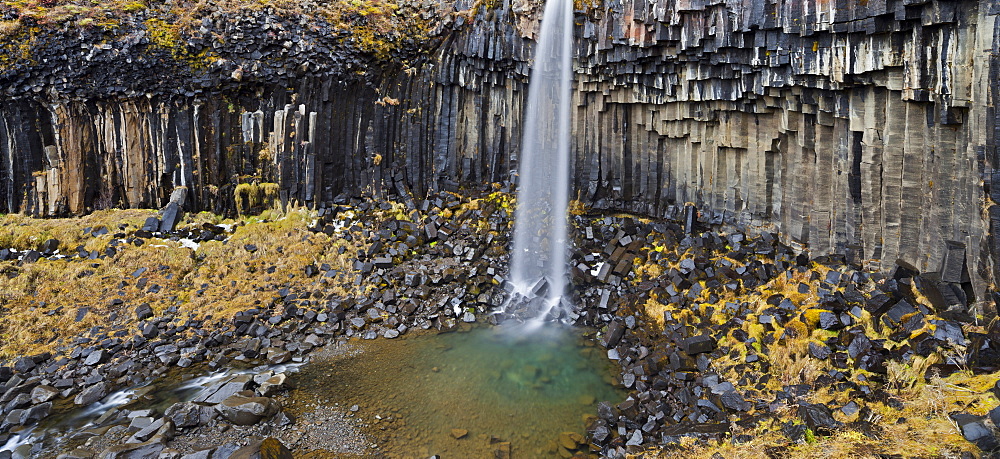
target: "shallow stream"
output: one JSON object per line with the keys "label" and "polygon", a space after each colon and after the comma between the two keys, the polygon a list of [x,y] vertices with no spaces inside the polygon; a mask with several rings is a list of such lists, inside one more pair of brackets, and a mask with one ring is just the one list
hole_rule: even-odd
{"label": "shallow stream", "polygon": [[[397,339],[351,340],[347,346],[333,345],[313,355],[309,363],[232,370],[198,376],[189,370],[171,372],[150,384],[118,391],[89,407],[61,409],[38,426],[15,433],[0,449],[14,452],[14,457],[49,457],[83,443],[86,438],[101,434],[100,426],[123,421],[119,410],[164,410],[174,402],[190,400],[202,389],[232,374],[271,370],[288,373],[296,387],[283,398],[288,411],[301,417],[322,407],[357,417],[369,427],[365,433],[377,446],[369,452],[380,457],[427,457],[437,454],[444,458],[496,457],[498,451],[508,451],[514,457],[556,457],[560,436],[565,446],[568,431],[581,441],[587,417],[596,414],[596,403],[605,399],[616,403],[625,396],[613,386],[614,367],[602,349],[583,337],[584,330],[548,324],[532,333],[520,326],[463,328],[455,332],[439,334],[408,334]],[[304,449],[327,448],[331,445],[309,444]],[[309,425],[297,425],[295,429],[310,429]]]}

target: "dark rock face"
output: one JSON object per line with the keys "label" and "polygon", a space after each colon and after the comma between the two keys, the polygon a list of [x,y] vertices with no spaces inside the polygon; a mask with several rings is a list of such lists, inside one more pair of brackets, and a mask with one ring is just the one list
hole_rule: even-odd
{"label": "dark rock face", "polygon": [[[680,214],[683,202],[695,202],[706,222],[729,220],[753,226],[773,225],[786,241],[809,246],[813,254],[842,253],[852,262],[889,270],[897,258],[924,272],[941,272],[945,282],[962,282],[967,274],[980,294],[993,276],[980,252],[995,256],[1000,243],[987,236],[1000,219],[1000,208],[989,207],[984,221],[978,203],[997,190],[988,171],[998,169],[995,90],[1000,80],[1000,57],[987,51],[1000,47],[996,6],[989,2],[848,2],[842,7],[818,1],[721,3],[624,0],[577,12],[574,189],[594,208],[620,209],[655,215]],[[233,211],[235,176],[255,174],[278,184],[280,197],[314,205],[366,189],[377,194],[401,186],[420,192],[509,180],[520,143],[521,114],[539,3],[522,0],[443,20],[426,46],[432,51],[408,63],[372,66],[322,26],[312,29],[288,21],[275,33],[254,29],[267,22],[258,14],[218,19],[209,25],[220,36],[268,37],[251,42],[234,39],[212,44],[223,59],[203,71],[157,65],[139,24],[127,23],[110,38],[95,32],[40,37],[50,62],[2,74],[0,85],[11,96],[0,105],[0,159],[14,167],[0,169],[0,212],[21,211],[42,215],[77,213],[112,205],[161,207],[175,186],[189,187],[186,210]],[[263,161],[258,154],[266,146],[274,161]],[[110,80],[85,84],[96,75]],[[210,46],[206,39],[188,46]]]}

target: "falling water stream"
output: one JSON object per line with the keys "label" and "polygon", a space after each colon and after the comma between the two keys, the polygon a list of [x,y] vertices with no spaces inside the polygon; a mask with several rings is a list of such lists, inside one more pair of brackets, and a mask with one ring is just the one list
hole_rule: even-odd
{"label": "falling water stream", "polygon": [[566,285],[566,271],[567,209],[568,205],[572,66],[572,26],[573,0],[547,0],[530,80],[528,100],[524,117],[524,133],[518,173],[518,193],[510,271],[515,296],[535,301],[533,316],[542,319],[560,304]]}

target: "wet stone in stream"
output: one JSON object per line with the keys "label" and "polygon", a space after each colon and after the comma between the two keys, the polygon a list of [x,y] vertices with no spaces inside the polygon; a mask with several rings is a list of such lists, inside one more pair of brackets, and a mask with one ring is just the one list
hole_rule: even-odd
{"label": "wet stone in stream", "polygon": [[[603,400],[617,401],[625,397],[612,386],[611,364],[601,350],[580,338],[582,330],[549,325],[532,333],[510,327],[466,328],[458,332],[435,335],[407,335],[395,340],[359,341],[360,355],[322,360],[316,358],[293,376],[296,387],[288,402],[294,411],[309,412],[315,406],[333,406],[363,421],[377,446],[369,454],[388,457],[491,457],[508,454],[521,457],[555,457],[569,440],[582,440],[585,418],[596,413],[596,403]],[[357,411],[345,409],[357,405]]]}

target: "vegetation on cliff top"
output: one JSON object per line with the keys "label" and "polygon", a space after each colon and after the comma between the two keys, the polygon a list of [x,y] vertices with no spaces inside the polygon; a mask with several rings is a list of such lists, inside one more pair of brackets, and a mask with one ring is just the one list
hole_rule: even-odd
{"label": "vegetation on cliff top", "polygon": [[[94,30],[109,31],[128,26],[147,29],[152,46],[169,50],[176,60],[190,64],[204,63],[209,46],[204,49],[189,49],[186,38],[199,31],[204,18],[236,19],[240,15],[264,11],[296,23],[312,22],[329,25],[332,29],[342,31],[342,37],[354,46],[381,59],[391,58],[394,52],[426,39],[434,16],[426,14],[411,2],[399,0],[331,0],[327,1],[259,0],[180,1],[120,0],[96,1],[82,0],[0,0],[0,62],[0,66],[29,58],[28,51],[39,32],[46,29],[68,29],[73,27]],[[211,38],[225,42],[228,37],[216,35],[222,31],[215,31]]]}

